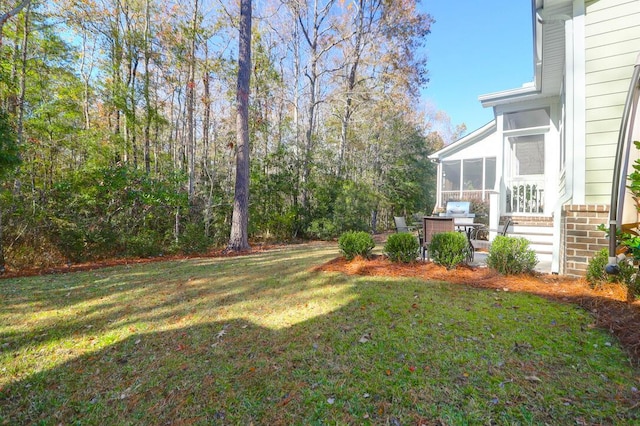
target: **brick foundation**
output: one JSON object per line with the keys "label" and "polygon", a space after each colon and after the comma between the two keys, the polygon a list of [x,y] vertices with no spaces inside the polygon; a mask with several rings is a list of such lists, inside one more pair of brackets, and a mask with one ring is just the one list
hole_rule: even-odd
{"label": "brick foundation", "polygon": [[608,223],[609,217],[609,205],[568,205],[563,208],[562,219],[562,239],[564,243],[561,251],[562,267],[561,273],[570,276],[584,277],[590,260],[598,251],[608,246],[608,240],[604,232],[597,230],[598,225]]}

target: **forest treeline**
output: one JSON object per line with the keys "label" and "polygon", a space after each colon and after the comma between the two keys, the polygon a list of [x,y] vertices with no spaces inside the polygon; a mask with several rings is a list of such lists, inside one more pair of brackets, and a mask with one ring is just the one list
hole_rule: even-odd
{"label": "forest treeline", "polygon": [[[0,15],[8,17],[0,29],[0,213],[0,262],[16,268],[128,255],[147,256],[179,251],[201,251],[226,244],[229,234],[233,198],[236,139],[235,89],[237,70],[239,4],[220,0],[77,0],[33,1],[0,0]],[[427,81],[425,45],[433,19],[418,9],[417,0],[265,0],[254,3],[250,95],[250,180],[249,235],[252,240],[288,240],[294,238],[332,238],[347,230],[376,230],[388,226],[393,215],[430,210],[435,198],[435,167],[426,156],[443,145],[439,134],[432,132],[419,104],[419,93]],[[24,6],[14,16],[6,15],[17,6]]]}

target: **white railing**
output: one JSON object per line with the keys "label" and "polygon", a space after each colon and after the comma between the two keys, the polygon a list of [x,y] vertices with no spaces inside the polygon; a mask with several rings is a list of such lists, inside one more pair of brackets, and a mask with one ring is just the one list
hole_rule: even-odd
{"label": "white railing", "polygon": [[507,184],[506,204],[508,213],[519,213],[540,214],[544,212],[544,181],[540,179],[512,178]]}
{"label": "white railing", "polygon": [[444,207],[448,201],[477,201],[479,202],[488,201],[490,190],[455,190],[453,191],[441,191],[440,205]]}

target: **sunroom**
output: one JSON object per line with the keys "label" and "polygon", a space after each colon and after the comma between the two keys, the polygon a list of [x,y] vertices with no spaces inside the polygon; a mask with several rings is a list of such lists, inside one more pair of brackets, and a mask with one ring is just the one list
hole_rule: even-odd
{"label": "sunroom", "polygon": [[460,200],[484,203],[488,206],[490,194],[495,191],[496,182],[497,159],[500,148],[499,141],[496,137],[496,124],[495,120],[431,155],[430,158],[438,164],[437,185],[437,198],[435,210],[442,210],[447,202]]}

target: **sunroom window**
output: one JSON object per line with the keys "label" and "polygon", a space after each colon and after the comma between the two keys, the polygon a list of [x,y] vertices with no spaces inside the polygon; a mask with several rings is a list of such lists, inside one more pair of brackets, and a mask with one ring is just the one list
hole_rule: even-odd
{"label": "sunroom window", "polygon": [[550,123],[549,108],[542,108],[533,110],[521,111],[503,114],[503,127],[505,131],[549,126]]}
{"label": "sunroom window", "polygon": [[496,170],[496,157],[489,157],[487,158],[476,158],[460,160],[444,161],[442,164],[442,194],[441,204],[444,205],[447,201],[456,200],[488,200],[488,192],[494,189]]}
{"label": "sunroom window", "polygon": [[514,176],[540,175],[544,175],[544,135],[530,135],[510,138],[513,146],[513,158]]}

